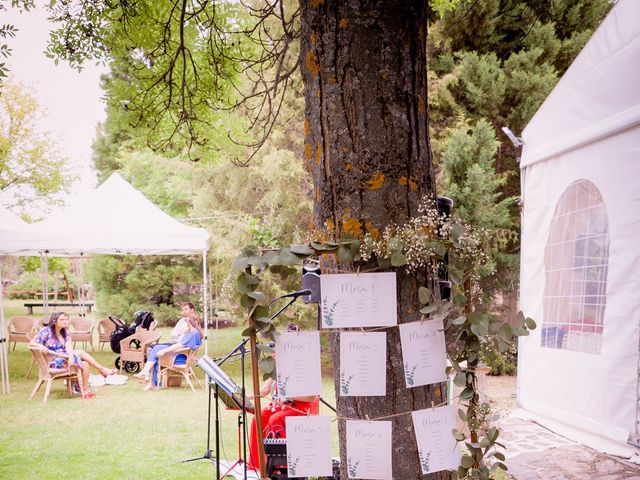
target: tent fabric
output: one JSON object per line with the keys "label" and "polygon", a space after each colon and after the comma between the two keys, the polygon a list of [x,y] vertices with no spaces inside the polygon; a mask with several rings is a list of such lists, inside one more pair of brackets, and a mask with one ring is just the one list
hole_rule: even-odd
{"label": "tent fabric", "polygon": [[[0,206],[0,255],[9,255],[16,254],[16,251],[21,249],[20,245],[29,240],[32,236],[29,229],[29,225],[21,219],[10,212],[6,209]],[[30,255],[37,254],[37,252],[26,252],[25,255]]]}
{"label": "tent fabric", "polygon": [[30,239],[20,234],[14,244],[4,245],[4,250],[19,254],[37,251],[46,252],[52,256],[75,256],[83,254],[160,255],[171,255],[194,254],[208,250],[208,232],[204,229],[184,225],[159,209],[117,173],[113,173],[102,185],[79,200],[76,204],[60,213],[42,221],[29,226]]}
{"label": "tent fabric", "polygon": [[620,0],[615,6],[577,57],[522,133],[525,146],[522,153],[521,168],[552,157],[563,152],[597,140],[640,124],[640,89],[637,82],[640,77],[640,3],[636,0]]}
{"label": "tent fabric", "polygon": [[[637,454],[638,449],[629,444],[638,440],[637,419],[640,318],[640,279],[636,273],[640,264],[640,162],[640,122],[627,122],[623,128],[614,127],[613,118],[640,109],[640,91],[637,87],[640,69],[640,1],[622,0],[616,5],[527,127],[521,165],[523,209],[520,290],[521,309],[539,325],[530,336],[519,339],[518,379],[518,406],[545,426],[599,450],[626,456]],[[549,267],[554,260],[570,271],[582,262],[592,262],[597,255],[594,250],[579,253],[579,244],[589,241],[589,222],[579,225],[557,215],[574,185],[592,185],[591,196],[601,202],[606,214],[600,227],[606,227],[607,247],[602,253],[606,284],[600,293],[588,293],[586,285],[594,279],[583,278],[582,283],[570,284]],[[575,319],[576,305],[594,300],[593,311],[600,311],[600,320],[586,324],[587,315],[577,320],[582,325],[570,325],[569,317]],[[572,291],[564,311],[550,309],[556,296],[567,290]],[[590,348],[572,347],[572,341],[580,338],[594,342]],[[568,246],[553,250],[557,237],[567,238],[574,235]],[[636,59],[632,63],[628,56],[632,51]],[[574,212],[579,212],[579,206],[573,205]]]}

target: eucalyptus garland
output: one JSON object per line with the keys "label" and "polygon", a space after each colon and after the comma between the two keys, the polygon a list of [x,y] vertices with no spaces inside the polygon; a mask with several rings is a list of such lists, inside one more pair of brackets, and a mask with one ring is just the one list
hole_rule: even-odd
{"label": "eucalyptus garland", "polygon": [[[243,332],[243,336],[260,335],[273,341],[278,331],[271,320],[264,293],[259,288],[262,276],[267,271],[285,278],[295,273],[304,260],[334,254],[339,264],[370,267],[373,263],[381,270],[395,270],[404,269],[410,272],[425,267],[435,278],[439,264],[448,252],[448,273],[454,287],[451,301],[441,301],[439,293],[422,286],[419,290],[420,311],[425,318],[443,320],[450,366],[447,373],[453,376],[453,383],[462,388],[459,398],[461,406],[458,410],[459,418],[466,423],[468,433],[453,429],[452,436],[466,447],[457,471],[451,472],[454,479],[491,479],[497,469],[506,470],[505,455],[496,448],[505,446],[498,442],[499,430],[488,422],[489,405],[479,399],[477,370],[480,366],[481,350],[485,355],[497,355],[511,349],[515,337],[529,334],[529,330],[535,328],[535,322],[520,312],[512,323],[502,320],[488,311],[474,310],[473,296],[477,292],[475,284],[476,272],[489,260],[483,248],[488,233],[439,213],[432,202],[426,201],[421,207],[418,215],[403,225],[391,225],[376,235],[368,234],[361,239],[345,237],[337,241],[312,241],[303,245],[294,245],[278,249],[262,250],[256,247],[245,247],[234,263],[234,268],[239,271],[237,282],[241,305],[248,310],[249,326]],[[272,349],[264,343],[257,343],[256,348],[260,367],[265,377],[275,377],[275,362]]]}

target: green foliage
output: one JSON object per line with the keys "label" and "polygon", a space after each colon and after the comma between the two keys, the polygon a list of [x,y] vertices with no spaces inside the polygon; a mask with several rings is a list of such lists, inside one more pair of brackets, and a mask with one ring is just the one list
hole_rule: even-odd
{"label": "green foliage", "polygon": [[[261,282],[267,272],[287,275],[293,266],[312,256],[331,254],[337,256],[339,263],[370,265],[373,260],[384,269],[402,269],[408,272],[436,264],[448,250],[453,260],[450,266],[454,288],[454,302],[442,301],[426,287],[419,288],[416,299],[421,313],[426,317],[443,321],[448,355],[452,366],[447,368],[447,374],[454,373],[454,384],[463,387],[458,399],[466,409],[459,409],[460,418],[467,423],[471,438],[455,429],[452,433],[456,440],[464,443],[469,453],[464,455],[454,478],[492,480],[497,469],[506,470],[503,454],[495,449],[504,446],[497,441],[499,429],[488,426],[489,405],[480,401],[476,375],[483,353],[490,352],[503,353],[511,348],[516,337],[529,334],[536,326],[535,322],[520,312],[512,323],[502,320],[488,310],[473,310],[472,283],[483,263],[477,242],[466,240],[474,236],[472,228],[460,223],[452,223],[450,218],[438,216],[436,208],[426,209],[422,208],[420,216],[410,220],[407,225],[395,226],[384,231],[374,246],[349,238],[331,242],[313,241],[307,244],[264,250],[254,247],[245,247],[234,261],[234,268],[238,271],[237,284],[241,304],[248,313],[249,325],[243,332],[244,336],[262,336],[273,340],[278,332],[270,316],[269,306]],[[255,353],[265,377],[276,378],[275,362],[269,350],[257,346]],[[329,305],[324,298],[320,307],[326,323],[331,324],[332,312],[336,305]],[[344,391],[349,389],[349,380],[341,374],[339,387]],[[414,367],[405,364],[405,373],[411,385]],[[490,468],[485,465],[490,456],[497,460]],[[417,246],[424,246],[419,255],[411,252]],[[438,225],[431,225],[431,220],[438,221]],[[280,384],[280,392],[284,391],[285,385]],[[411,241],[404,241],[411,235]],[[434,242],[440,248],[433,248]]]}
{"label": "green foliage", "polygon": [[191,259],[187,257],[118,257],[103,255],[93,256],[89,263],[87,273],[96,290],[97,302],[105,314],[118,316],[126,321],[131,320],[136,310],[151,310],[160,325],[172,325],[179,319],[179,308],[177,304],[182,301],[191,301],[199,306],[199,296],[186,293],[177,293],[173,290],[185,290],[192,285],[198,285],[202,282],[198,275],[198,267],[199,259]]}
{"label": "green foliage", "polygon": [[[432,18],[429,26],[428,49],[430,125],[435,164],[441,171],[441,193],[455,199],[454,214],[482,229],[486,229],[493,242],[493,247],[488,250],[493,268],[479,273],[484,276],[483,289],[486,302],[500,291],[507,293],[517,290],[520,212],[514,201],[520,190],[519,179],[518,151],[499,130],[505,125],[518,134],[524,128],[611,6],[608,0],[562,0],[558,2],[513,0],[461,0],[454,7]],[[489,276],[491,269],[498,273]]]}
{"label": "green foliage", "polygon": [[[4,24],[0,26],[0,57],[6,59],[11,56],[12,50],[6,42],[7,40],[16,38],[18,30],[13,24]],[[34,0],[11,0],[11,7],[16,8],[22,13],[23,11],[27,12],[36,6]],[[5,62],[0,62],[0,87],[3,86],[3,82],[8,76],[9,72],[9,68]],[[8,9],[4,4],[0,4],[0,11]]]}
{"label": "green foliage", "polygon": [[74,177],[69,173],[66,161],[50,134],[39,132],[36,127],[37,121],[44,115],[33,92],[19,83],[5,82],[2,86],[3,91],[0,97],[0,192],[15,205],[22,206],[36,202],[45,206],[57,203],[57,194],[68,191]]}

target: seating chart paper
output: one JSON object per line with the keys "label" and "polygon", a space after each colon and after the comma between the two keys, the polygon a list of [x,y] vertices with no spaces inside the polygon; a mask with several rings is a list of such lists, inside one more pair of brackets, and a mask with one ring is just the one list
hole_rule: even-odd
{"label": "seating chart paper", "polygon": [[399,325],[406,385],[409,388],[446,381],[446,347],[442,320],[424,320]]}
{"label": "seating chart paper", "polygon": [[422,472],[424,474],[447,470],[457,469],[460,459],[458,444],[453,437],[451,432],[456,426],[456,408],[453,404],[432,409],[426,409],[412,412],[412,416]]}
{"label": "seating chart paper", "polygon": [[319,332],[295,332],[283,333],[276,337],[276,360],[278,395],[290,398],[311,395],[320,395],[322,390],[320,354],[320,341]]}
{"label": "seating chart paper", "polygon": [[339,396],[386,396],[386,332],[340,332],[340,381]]}
{"label": "seating chart paper", "polygon": [[323,416],[289,416],[285,418],[287,437],[287,465],[289,478],[313,476],[332,476],[331,425],[331,417]]}
{"label": "seating chart paper", "polygon": [[392,470],[392,421],[346,421],[347,437],[347,462],[348,478],[358,479],[389,480],[393,479]]}
{"label": "seating chart paper", "polygon": [[382,273],[345,274],[324,274],[320,276],[322,297],[321,302],[322,328],[392,326],[397,324],[396,288],[396,274],[392,272],[384,272]]}

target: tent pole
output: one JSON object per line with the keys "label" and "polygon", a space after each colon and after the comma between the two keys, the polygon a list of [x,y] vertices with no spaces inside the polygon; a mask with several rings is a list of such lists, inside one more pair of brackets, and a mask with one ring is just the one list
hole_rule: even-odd
{"label": "tent pole", "polygon": [[84,317],[86,316],[85,301],[83,293],[83,286],[84,282],[83,275],[83,253],[80,253],[79,261],[78,276],[78,307],[80,314],[80,316]]}
{"label": "tent pole", "polygon": [[0,370],[0,374],[2,382],[2,394],[10,394],[10,388],[8,366],[6,328],[5,330],[4,313],[3,296],[4,294],[1,265],[0,266]]}
{"label": "tent pole", "polygon": [[203,270],[203,301],[204,323],[204,328],[205,336],[204,340],[205,348],[205,356],[209,355],[208,354],[208,322],[209,318],[208,311],[208,300],[207,277],[207,251],[203,250],[202,256]]}
{"label": "tent pole", "polygon": [[48,251],[41,254],[41,263],[43,270],[43,277],[44,275],[43,284],[43,303],[44,317],[46,322],[48,322],[49,312],[49,289],[48,282],[49,278],[48,259]]}

